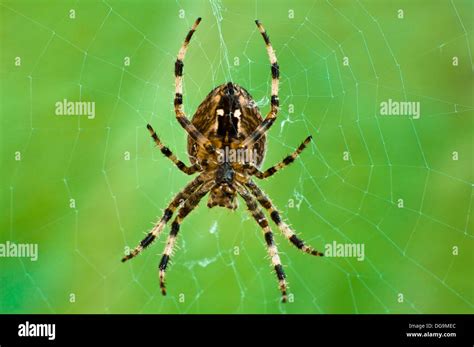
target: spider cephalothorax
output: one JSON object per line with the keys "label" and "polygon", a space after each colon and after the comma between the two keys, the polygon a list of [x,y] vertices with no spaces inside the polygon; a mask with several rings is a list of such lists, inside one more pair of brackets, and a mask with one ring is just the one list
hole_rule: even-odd
{"label": "spider cephalothorax", "polygon": [[165,210],[161,218],[138,246],[121,260],[124,261],[133,258],[157,238],[178,207],[178,213],[171,226],[171,231],[159,267],[160,288],[165,296],[165,273],[182,221],[199,203],[204,196],[209,193],[208,207],[220,206],[233,210],[238,207],[238,196],[242,197],[249,211],[262,229],[270,258],[278,279],[283,301],[287,299],[287,284],[271,229],[259,204],[265,209],[285,237],[296,247],[306,253],[318,256],[324,255],[305,244],[283,220],[271,201],[253,181],[252,176],[263,179],[271,176],[284,167],[292,163],[305,148],[312,138],[306,138],[296,151],[286,157],[279,163],[262,172],[259,169],[264,158],[266,147],[265,133],[275,121],[279,107],[278,91],[279,75],[279,66],[268,36],[260,22],[256,21],[257,26],[264,39],[271,65],[272,82],[270,111],[263,119],[255,102],[246,90],[233,82],[222,84],[211,91],[198,108],[191,121],[186,116],[183,109],[182,75],[184,66],[183,61],[189,42],[201,19],[198,18],[189,32],[179,52],[175,65],[175,96],[174,103],[177,120],[188,134],[188,153],[192,165],[188,166],[178,159],[168,148],[164,146],[151,126],[147,127],[154,141],[164,155],[168,157],[180,170],[189,175],[199,172],[198,176],[193,180],[173,199]]}

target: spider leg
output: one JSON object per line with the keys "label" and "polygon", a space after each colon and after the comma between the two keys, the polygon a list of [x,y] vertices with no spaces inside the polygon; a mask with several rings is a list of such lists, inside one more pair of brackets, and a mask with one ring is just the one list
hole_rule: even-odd
{"label": "spider leg", "polygon": [[127,255],[122,258],[122,263],[134,257],[140,253],[144,249],[152,243],[159,235],[162,231],[167,222],[170,220],[173,214],[176,209],[182,202],[187,200],[196,190],[203,182],[203,174],[201,174],[188,184],[182,191],[178,193],[168,206],[164,211],[163,215],[153,228],[145,237],[139,244],[135,249],[134,249]]}
{"label": "spider leg", "polygon": [[249,174],[254,175],[260,179],[265,179],[273,175],[280,170],[294,162],[296,159],[307,146],[313,137],[309,136],[300,145],[294,152],[286,157],[279,163],[269,168],[263,172],[259,170],[254,166],[250,165],[246,165],[246,167],[249,171]]}
{"label": "spider leg", "polygon": [[214,184],[213,180],[208,182],[209,183],[204,183],[201,187],[191,194],[182,207],[179,209],[178,214],[172,223],[170,233],[167,240],[166,246],[163,253],[159,266],[159,272],[160,286],[162,294],[166,295],[165,277],[167,266],[175,244],[176,238],[180,228],[180,225],[186,217],[199,203],[202,198],[207,194]]}
{"label": "spider leg", "polygon": [[158,137],[156,133],[150,124],[148,124],[147,127],[155,143],[159,148],[164,155],[168,158],[183,172],[189,175],[191,175],[198,171],[202,171],[200,165],[197,163],[191,166],[188,166],[185,164],[174,155],[168,147],[164,146]]}
{"label": "spider leg", "polygon": [[184,65],[183,61],[190,41],[195,31],[201,20],[201,18],[197,18],[191,29],[188,33],[183,44],[179,50],[175,64],[175,90],[174,107],[177,119],[180,124],[193,139],[210,153],[215,153],[215,148],[211,143],[188,119],[183,109],[183,69]]}
{"label": "spider leg", "polygon": [[261,189],[250,179],[245,185],[249,188],[251,192],[257,199],[260,204],[269,212],[272,219],[284,235],[290,242],[293,245],[305,253],[310,254],[316,256],[324,256],[324,254],[318,251],[309,245],[305,244],[305,242],[296,236],[295,232],[282,220],[279,213],[271,201]]}
{"label": "spider leg", "polygon": [[273,234],[262,211],[258,206],[257,202],[253,196],[246,189],[240,185],[237,185],[239,194],[245,201],[249,211],[253,217],[262,229],[263,231],[267,249],[279,283],[279,288],[282,295],[282,302],[286,302],[287,298],[287,287],[286,276],[283,269],[276,245],[274,241]]}
{"label": "spider leg", "polygon": [[272,125],[276,119],[279,108],[279,100],[278,96],[279,86],[279,67],[276,56],[275,52],[271,44],[269,37],[260,21],[256,20],[256,24],[265,42],[267,51],[271,65],[272,82],[271,93],[271,108],[269,112],[264,120],[242,143],[242,147],[248,147],[252,145],[258,141],[268,130]]}

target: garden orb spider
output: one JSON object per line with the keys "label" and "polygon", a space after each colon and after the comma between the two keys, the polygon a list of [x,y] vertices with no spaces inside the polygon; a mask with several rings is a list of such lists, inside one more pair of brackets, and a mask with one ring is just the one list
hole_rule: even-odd
{"label": "garden orb spider", "polygon": [[[202,18],[198,18],[187,35],[175,61],[175,91],[174,106],[177,120],[188,134],[188,154],[192,165],[188,166],[178,159],[160,140],[151,125],[146,125],[152,138],[163,154],[167,157],[183,172],[189,175],[200,173],[197,177],[185,186],[183,190],[176,195],[165,210],[161,218],[136,248],[123,258],[124,262],[136,256],[159,236],[179,206],[178,213],[171,225],[171,230],[159,266],[159,276],[161,292],[166,296],[165,274],[182,221],[199,203],[204,196],[209,193],[208,207],[220,206],[234,210],[238,207],[237,194],[242,197],[250,213],[262,229],[268,252],[278,280],[283,302],[287,301],[287,282],[270,226],[259,204],[268,212],[278,228],[291,243],[303,252],[317,256],[324,256],[295,235],[293,230],[281,219],[280,214],[266,195],[252,180],[252,176],[262,179],[266,179],[294,161],[306,147],[311,140],[311,136],[307,137],[298,148],[279,163],[262,172],[259,170],[265,154],[266,144],[265,134],[276,119],[279,107],[278,91],[279,83],[279,68],[274,50],[267,34],[261,23],[257,19],[255,22],[265,42],[271,65],[272,84],[271,89],[271,108],[264,120],[256,104],[248,92],[240,86],[231,82],[221,85],[212,90],[198,108],[190,122],[183,110],[183,88],[182,84],[183,62],[190,40]],[[240,150],[245,154],[254,153],[253,159],[244,155],[237,159]]]}

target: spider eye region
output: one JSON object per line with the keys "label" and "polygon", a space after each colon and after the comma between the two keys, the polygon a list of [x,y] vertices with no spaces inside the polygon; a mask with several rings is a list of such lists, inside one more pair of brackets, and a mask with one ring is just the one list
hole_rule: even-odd
{"label": "spider eye region", "polygon": [[208,207],[221,206],[232,210],[236,209],[238,205],[236,197],[236,191],[233,185],[233,182],[235,173],[230,163],[226,162],[220,164],[216,172],[215,180],[216,184],[211,191],[209,196]]}

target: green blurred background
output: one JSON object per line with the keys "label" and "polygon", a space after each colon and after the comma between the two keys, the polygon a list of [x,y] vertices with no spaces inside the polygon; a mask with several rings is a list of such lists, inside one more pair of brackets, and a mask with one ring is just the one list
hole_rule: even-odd
{"label": "green blurred background", "polygon": [[[0,313],[474,313],[473,203],[473,1],[465,1],[195,1],[108,1],[0,1],[1,97],[1,219],[0,242],[38,243],[39,259],[0,258]],[[304,239],[319,249],[334,241],[365,244],[365,260],[360,262],[353,258],[312,258],[293,249],[274,227],[294,302],[281,305],[276,280],[269,263],[261,231],[242,206],[235,213],[220,208],[208,209],[205,201],[185,220],[168,274],[168,297],[160,296],[156,271],[168,230],[146,252],[126,265],[119,261],[127,247],[134,247],[160,215],[168,202],[191,178],[181,173],[154,147],[145,126],[150,121],[164,142],[186,162],[186,136],[173,115],[174,58],[193,20],[200,15],[204,19],[192,41],[185,62],[184,105],[189,117],[212,88],[231,79],[248,89],[265,113],[269,109],[270,69],[263,41],[253,21],[259,17],[270,34],[281,68],[281,114],[269,134],[265,168],[279,161],[311,133],[315,141],[296,163],[265,182],[258,182]],[[421,102],[421,119],[379,115],[379,103],[388,99]],[[96,102],[96,119],[55,115],[55,103],[64,99]],[[21,57],[21,66],[15,66],[15,57]],[[349,66],[343,66],[343,57],[349,57]],[[342,159],[345,151],[350,153],[349,160]],[[21,160],[15,160],[15,152],[21,152]]]}

